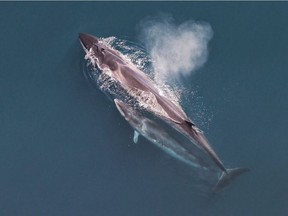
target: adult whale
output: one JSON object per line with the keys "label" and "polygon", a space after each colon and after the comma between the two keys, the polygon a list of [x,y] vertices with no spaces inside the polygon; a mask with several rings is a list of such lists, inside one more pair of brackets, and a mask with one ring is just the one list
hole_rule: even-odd
{"label": "adult whale", "polygon": [[103,41],[96,37],[88,34],[80,33],[79,38],[86,55],[90,62],[94,67],[98,67],[102,71],[109,71],[109,75],[121,85],[128,92],[138,92],[145,93],[151,97],[154,102],[152,107],[150,106],[150,111],[159,117],[168,122],[177,130],[188,137],[194,144],[205,151],[222,171],[222,179],[230,178],[248,170],[243,168],[230,169],[226,169],[222,162],[207,140],[202,132],[196,126],[183,110],[180,105],[175,103],[162,93],[156,85],[145,73],[140,70],[133,64],[125,59],[121,53],[107,45]]}

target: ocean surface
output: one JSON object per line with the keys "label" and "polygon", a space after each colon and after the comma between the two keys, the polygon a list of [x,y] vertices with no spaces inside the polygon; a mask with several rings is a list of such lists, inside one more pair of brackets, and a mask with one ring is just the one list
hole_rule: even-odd
{"label": "ocean surface", "polygon": [[[0,189],[0,215],[7,216],[154,216],[254,216],[272,215],[283,216],[288,215],[288,169],[288,143],[286,138],[288,121],[288,24],[288,4],[283,2],[60,2],[0,2]],[[182,80],[181,88],[186,90],[182,104],[187,113],[204,132],[227,167],[248,167],[252,171],[238,178],[227,188],[216,195],[201,191],[191,183],[197,179],[184,164],[170,157],[141,137],[137,146],[133,142],[133,131],[104,94],[91,86],[83,74],[84,62],[84,53],[78,39],[79,31],[102,37],[115,36],[139,43],[139,25],[146,17],[159,15],[159,13],[167,13],[174,17],[176,23],[181,23],[191,19],[209,23],[213,30],[213,36],[209,44],[209,55],[206,63],[194,73]]]}

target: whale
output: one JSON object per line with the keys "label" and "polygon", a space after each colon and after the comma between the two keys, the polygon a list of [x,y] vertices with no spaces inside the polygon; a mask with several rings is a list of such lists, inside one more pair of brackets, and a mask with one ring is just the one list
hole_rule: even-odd
{"label": "whale", "polygon": [[122,101],[118,99],[114,99],[114,102],[119,112],[123,117],[130,125],[134,129],[134,134],[133,139],[134,143],[137,143],[140,135],[142,136],[169,155],[182,162],[193,167],[197,168],[201,168],[204,170],[209,170],[210,166],[200,157],[184,147],[182,143],[178,140],[177,140],[171,135],[158,123],[150,118],[147,117],[138,110],[130,106]]}
{"label": "whale", "polygon": [[[169,155],[182,162],[186,164],[195,168],[200,168],[205,171],[213,172],[213,170],[201,157],[190,150],[186,149],[182,144],[172,136],[159,124],[151,119],[140,113],[140,111],[130,106],[122,101],[118,99],[114,99],[114,102],[119,112],[123,117],[130,125],[134,131],[133,142],[137,143],[140,135],[142,136]],[[214,187],[212,192],[219,192],[223,188],[230,184],[231,181],[235,179],[239,175],[248,171],[248,169],[244,168],[235,168],[233,169],[227,169],[227,175],[224,171],[218,178],[218,181]]]}
{"label": "whale", "polygon": [[[231,178],[249,170],[250,169],[242,168],[227,169],[217,154],[208,141],[204,134],[187,115],[181,106],[164,94],[150,77],[138,68],[132,62],[127,60],[124,55],[117,50],[114,49],[99,38],[89,34],[83,33],[79,33],[79,40],[86,54],[86,58],[93,67],[97,68],[104,73],[108,73],[122,88],[129,92],[131,96],[135,96],[134,99],[139,102],[140,99],[136,99],[136,95],[144,94],[150,98],[153,102],[153,103],[146,106],[147,110],[156,116],[170,124],[171,126],[184,135],[195,145],[209,155],[217,167],[221,170],[219,183],[215,190],[222,188],[223,182],[230,182],[226,179],[231,179]],[[141,101],[141,103],[145,103],[145,101]]]}

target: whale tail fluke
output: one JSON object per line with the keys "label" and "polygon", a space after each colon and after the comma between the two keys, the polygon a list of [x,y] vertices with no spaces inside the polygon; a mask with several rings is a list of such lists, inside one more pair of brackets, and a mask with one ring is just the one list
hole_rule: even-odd
{"label": "whale tail fluke", "polygon": [[227,169],[226,172],[223,171],[217,183],[213,189],[213,192],[218,192],[228,185],[232,181],[237,177],[243,173],[250,171],[250,169],[246,168],[234,168],[232,169]]}

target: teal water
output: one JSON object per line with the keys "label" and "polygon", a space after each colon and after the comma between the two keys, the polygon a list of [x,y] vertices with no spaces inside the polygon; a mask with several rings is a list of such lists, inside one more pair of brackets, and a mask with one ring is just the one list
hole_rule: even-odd
{"label": "teal water", "polygon": [[[0,101],[0,214],[5,216],[26,215],[98,215],[112,216],[187,215],[287,215],[288,186],[287,157],[288,148],[286,139],[288,100],[287,70],[288,6],[286,2],[230,2],[82,2],[0,2]],[[212,112],[213,118],[205,130],[207,136],[226,165],[231,167],[238,166],[250,167],[251,172],[240,177],[224,192],[214,197],[201,194],[189,183],[195,178],[184,165],[170,158],[142,138],[138,146],[132,144],[132,130],[119,114],[113,105],[101,92],[90,88],[83,74],[83,52],[78,40],[78,32],[85,32],[104,37],[110,36],[123,37],[138,41],[138,25],[145,17],[156,15],[160,12],[170,13],[179,23],[192,19],[209,22],[215,34],[209,44],[209,57],[207,63],[182,84],[184,88],[191,91],[195,89],[209,116]],[[192,118],[196,111],[192,99],[183,106]]]}

